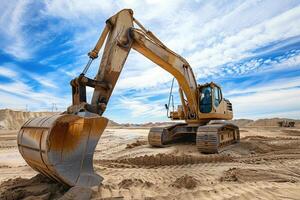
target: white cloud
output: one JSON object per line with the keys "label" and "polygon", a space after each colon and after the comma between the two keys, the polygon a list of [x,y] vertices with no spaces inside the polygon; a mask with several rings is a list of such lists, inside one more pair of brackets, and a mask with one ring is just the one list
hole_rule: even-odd
{"label": "white cloud", "polygon": [[0,76],[4,76],[8,78],[14,78],[18,76],[18,73],[8,68],[2,67],[0,67]]}
{"label": "white cloud", "polygon": [[52,93],[44,89],[42,92],[34,90],[31,86],[21,81],[17,80],[9,83],[4,83],[0,84],[0,91],[2,95],[1,98],[2,106],[7,107],[13,108],[13,106],[17,106],[18,109],[25,108],[20,105],[28,104],[32,110],[41,110],[50,109],[50,108],[54,102],[60,110],[65,110],[69,104],[71,98],[70,95],[66,97],[65,95],[61,96],[58,96],[54,93]]}
{"label": "white cloud", "polygon": [[[87,51],[91,49],[96,41],[106,18],[123,8],[133,8],[136,18],[140,20],[147,28],[153,32],[172,49],[185,55],[191,63],[198,78],[206,77],[210,75],[223,75],[219,66],[228,62],[234,62],[253,55],[249,50],[268,44],[273,41],[281,40],[285,38],[294,36],[299,33],[299,13],[300,6],[297,7],[297,1],[290,1],[289,4],[283,4],[279,2],[267,1],[254,1],[232,2],[224,4],[217,1],[205,2],[201,2],[197,4],[180,0],[156,1],[138,1],[134,0],[117,2],[113,1],[46,1],[46,7],[44,12],[49,15],[62,18],[72,23],[84,24],[86,31],[75,32],[74,48],[80,46]],[[140,57],[135,54],[131,53],[127,62],[129,67],[125,67],[123,73],[127,77],[120,80],[119,87],[131,88],[134,82],[141,79],[135,76],[142,76],[145,81],[141,82],[141,88],[149,87],[170,81],[165,74],[163,78],[157,82],[153,77],[161,77],[162,74],[160,70],[153,69],[154,64],[150,64],[144,57]],[[247,72],[253,68],[244,65],[241,69],[227,69],[228,73]],[[96,30],[95,26],[99,26],[99,30]]]}
{"label": "white cloud", "polygon": [[226,93],[228,95],[241,95],[249,93],[260,93],[273,91],[277,91],[286,89],[290,89],[295,87],[299,87],[300,85],[300,77],[286,77],[282,78],[277,78],[273,80],[259,83],[252,86],[248,84],[245,86],[244,87],[241,83],[239,89],[233,89]]}
{"label": "white cloud", "polygon": [[[72,0],[68,1],[52,0],[46,0],[45,3],[45,8],[44,13],[55,17],[59,17],[67,20],[74,21],[76,18],[76,22],[83,23],[84,20],[91,21],[89,20],[94,20],[100,15],[107,18],[122,9],[126,8],[130,8],[134,10],[135,14],[145,21],[161,18],[161,17],[166,15],[171,16],[177,12],[185,1],[181,0],[176,0],[152,1],[148,0],[144,1],[134,0],[123,0],[119,1],[109,0],[100,0],[96,1],[90,0]],[[96,23],[103,23],[101,21]]]}
{"label": "white cloud", "polygon": [[[32,100],[30,99],[24,99],[24,97],[17,96],[6,92],[4,92],[0,90],[0,97],[1,95],[0,102],[1,108],[7,108],[11,109],[24,110],[26,109],[26,105],[32,105]],[[30,109],[32,108],[31,106]]]}
{"label": "white cloud", "polygon": [[109,12],[115,6],[115,2],[113,1],[104,1],[82,0],[71,0],[67,1],[53,0],[46,0],[45,3],[46,8],[45,9],[45,13],[52,16],[59,17],[70,20],[76,20],[78,23],[78,20],[89,18],[91,19],[98,13],[102,13],[109,14],[106,12]]}
{"label": "white cloud", "polygon": [[149,102],[149,101],[144,100],[139,100],[132,98],[122,97],[119,99],[120,107],[128,111],[128,115],[129,114],[134,118],[149,118],[147,119],[160,118],[161,116],[165,116],[166,111],[164,109],[163,105],[161,105],[154,101]]}
{"label": "white cloud", "polygon": [[[23,83],[25,80],[28,81],[28,79],[37,81],[40,85],[51,88],[58,88],[54,80],[57,79],[57,73],[55,72],[50,72],[46,74],[42,75],[40,75],[36,73],[30,72],[15,64],[11,63],[6,63],[1,67],[0,68],[0,75],[4,76],[12,80],[13,82],[18,81],[20,82],[18,83]],[[22,80],[23,82],[20,81]]]}
{"label": "white cloud", "polygon": [[251,118],[255,119],[265,117],[289,117],[300,118],[300,101],[299,103],[300,95],[300,79],[298,76],[292,77],[284,76],[280,78],[275,77],[272,79],[260,80],[257,84],[255,80],[251,79],[236,85],[228,85],[227,87],[232,89],[226,92],[225,96],[233,103],[235,118]]}
{"label": "white cloud", "polygon": [[[36,81],[41,85],[46,87],[55,88],[53,89],[58,88],[57,83],[55,83],[55,79],[57,79],[56,76],[57,78],[57,73],[54,73],[56,77],[52,77],[51,79],[49,74],[47,75],[48,74],[41,76],[43,75],[34,74],[36,73],[31,73],[27,72],[26,75],[30,77],[32,79]],[[46,91],[46,88],[45,89]]]}
{"label": "white cloud", "polygon": [[[197,66],[196,71],[204,67],[211,68],[210,71],[215,71],[217,67],[223,64],[240,60],[255,55],[249,51],[268,44],[269,44],[273,41],[278,41],[286,39],[290,37],[297,36],[300,32],[300,21],[298,20],[300,17],[300,5],[277,16],[267,20],[257,25],[246,28],[241,30],[236,34],[225,37],[222,42],[216,43],[213,46],[194,53],[189,56],[189,59],[193,65],[193,66]],[[205,77],[205,73],[199,77],[204,75]]]}
{"label": "white cloud", "polygon": [[0,29],[1,31],[0,36],[2,37],[2,41],[0,43],[4,51],[9,54],[19,59],[27,59],[31,57],[31,52],[32,48],[29,48],[24,34],[23,27],[25,20],[24,14],[25,14],[27,7],[30,1],[26,0],[20,0],[18,1],[11,1],[1,2],[1,6],[0,10],[1,14],[0,19]]}
{"label": "white cloud", "polygon": [[202,74],[201,77],[205,77],[208,74],[214,78],[235,76],[236,77],[256,75],[260,75],[274,73],[284,70],[286,71],[290,70],[294,70],[300,67],[300,55],[298,50],[290,50],[292,51],[287,51],[282,55],[278,56],[270,55],[273,57],[267,59],[265,58],[255,57],[251,59],[243,60],[236,63],[229,63],[220,67],[220,69],[214,71],[210,71],[210,69],[201,70],[207,72]]}
{"label": "white cloud", "polygon": [[139,71],[128,73],[126,73],[130,76],[126,76],[126,74],[124,74],[119,81],[117,87],[122,90],[127,89],[133,89],[137,90],[141,89],[154,87],[159,88],[159,85],[167,82],[171,80],[172,80],[172,76],[168,74],[169,73],[157,67],[156,67],[151,68],[146,70],[142,73]]}
{"label": "white cloud", "polygon": [[268,72],[272,71],[287,70],[293,68],[299,68],[300,64],[300,54],[292,57],[286,58],[284,60],[272,62],[266,64],[269,64],[269,67],[265,70],[264,71]]}
{"label": "white cloud", "polygon": [[235,97],[231,97],[231,102],[233,103],[235,116],[237,118],[247,118],[270,117],[278,117],[278,113],[298,112],[298,119],[300,116],[300,101],[299,103],[300,95],[300,88],[292,88],[290,89],[285,89],[279,90],[258,92],[253,94],[249,94],[241,96]]}
{"label": "white cloud", "polygon": [[[12,83],[0,85],[1,95],[6,95],[0,104],[21,106],[13,101],[19,101],[23,98],[25,102],[33,101],[37,107],[47,105],[51,102],[63,102],[59,105],[68,106],[65,97],[71,100],[71,94],[53,94],[50,89],[60,89],[58,83],[64,84],[64,88],[69,87],[67,79],[79,75],[87,60],[86,53],[93,48],[97,40],[107,18],[123,8],[133,8],[136,18],[161,39],[170,48],[187,58],[199,78],[238,75],[250,72],[257,72],[258,67],[264,65],[264,71],[272,72],[286,68],[294,68],[300,65],[300,58],[298,53],[291,54],[290,57],[284,56],[278,60],[260,60],[253,50],[299,35],[300,31],[300,10],[299,1],[292,1],[285,2],[268,0],[264,1],[198,1],[168,0],[164,1],[152,0],[141,1],[137,0],[106,1],[78,0],[62,1],[58,0],[45,0],[44,6],[39,14],[46,19],[55,17],[59,24],[50,24],[47,30],[30,36],[36,38],[49,38],[44,45],[51,40],[52,33],[63,33],[62,27],[71,30],[72,35],[60,45],[67,48],[62,52],[56,52],[50,57],[40,60],[40,64],[45,65],[51,64],[56,71],[42,75],[35,73],[29,73],[21,68],[17,72],[6,66],[0,67],[0,75],[10,78],[23,78]],[[172,76],[149,61],[144,57],[132,50],[113,94],[121,98],[113,104],[115,110],[124,109],[130,114],[130,119],[141,118],[145,120],[150,116],[155,116],[149,120],[166,116],[162,105],[165,100],[162,96],[167,96]],[[294,87],[299,86],[299,79],[295,77],[288,79],[278,79],[268,83],[261,83],[251,87],[243,88],[242,84],[227,94],[234,95],[240,95],[232,98],[237,116],[251,116],[261,113],[266,116],[267,112],[282,113],[292,113],[291,109],[300,109],[297,100],[299,91]],[[12,2],[3,2],[0,8],[1,13],[0,20],[0,35],[3,39],[0,43],[3,50],[19,59],[26,59],[34,57],[35,50],[44,47],[40,45],[30,45],[30,38],[26,34],[24,28],[28,22],[27,7],[33,3],[29,0]],[[76,58],[72,63],[61,66],[53,61],[62,56]],[[230,64],[224,68],[224,64],[229,62],[234,63],[250,57],[254,58],[243,65]],[[98,70],[98,63],[94,63],[88,73],[92,78]],[[41,86],[38,91],[33,85],[28,85],[31,80],[37,81]],[[290,97],[286,102],[284,96]],[[128,89],[134,92],[127,94]],[[28,77],[28,81],[24,80],[24,76]],[[43,89],[49,92],[39,92]],[[89,88],[88,93],[93,93]],[[155,100],[149,100],[161,96]],[[255,108],[250,107],[255,104]]]}

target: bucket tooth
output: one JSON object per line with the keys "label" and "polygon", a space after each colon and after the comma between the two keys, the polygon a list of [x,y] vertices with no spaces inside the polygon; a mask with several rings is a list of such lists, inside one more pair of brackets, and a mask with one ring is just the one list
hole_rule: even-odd
{"label": "bucket tooth", "polygon": [[43,174],[66,185],[73,186],[77,185],[87,187],[98,185],[102,182],[103,178],[94,172],[93,165],[93,155],[97,144],[108,123],[108,119],[103,117],[96,116],[84,117],[76,115],[66,114],[60,114],[47,117],[40,117],[31,119],[26,122],[19,131],[17,140],[18,144],[18,148],[22,156],[31,168]]}

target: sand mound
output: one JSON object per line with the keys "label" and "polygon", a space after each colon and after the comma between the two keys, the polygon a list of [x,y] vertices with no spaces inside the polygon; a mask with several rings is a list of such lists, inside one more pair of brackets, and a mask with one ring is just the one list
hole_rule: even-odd
{"label": "sand mound", "polygon": [[118,184],[119,188],[122,188],[127,189],[131,187],[144,186],[149,187],[153,185],[153,183],[146,181],[144,181],[140,179],[124,179]]}
{"label": "sand mound", "polygon": [[191,176],[185,175],[181,177],[176,179],[173,184],[172,184],[169,186],[180,188],[192,189],[196,187],[199,183],[199,181],[193,177]]}
{"label": "sand mound", "polygon": [[89,188],[85,188],[77,186],[73,187],[69,189],[69,188],[61,184],[51,180],[48,178],[40,174],[38,174],[30,179],[26,179],[20,178],[10,179],[4,182],[0,186],[0,200],[17,200],[21,199],[26,200],[50,200],[54,199],[65,200],[86,200],[91,198],[92,194],[92,190]]}
{"label": "sand mound", "polygon": [[289,121],[294,121],[296,122],[295,126],[299,126],[300,124],[300,120],[289,119],[285,118],[269,118],[265,119],[252,120],[248,119],[238,119],[230,120],[228,121],[240,127],[279,127],[279,122],[286,120]]}
{"label": "sand mound", "polygon": [[[29,112],[19,111],[15,111],[8,109],[0,109],[0,130],[16,130],[20,129],[23,124],[28,120],[32,118],[39,117],[50,116],[55,114],[59,114],[60,113],[52,112]],[[121,125],[113,121],[109,120],[108,125],[110,127],[118,127]]]}
{"label": "sand mound", "polygon": [[148,144],[148,142],[146,141],[137,140],[137,141],[130,144],[127,144],[126,149],[130,149],[140,146]]}
{"label": "sand mound", "polygon": [[32,199],[52,199],[62,197],[63,193],[68,189],[58,183],[54,182],[48,178],[40,174],[37,175],[30,179],[26,179],[20,178],[10,179],[4,182],[0,185],[0,200],[5,200],[12,199],[10,200],[25,199],[27,200]]}
{"label": "sand mound", "polygon": [[248,124],[248,126],[252,126],[267,127],[279,127],[279,122],[286,120],[289,121],[294,121],[296,122],[296,126],[299,125],[300,121],[300,120],[289,119],[285,118],[272,118],[268,119],[259,119]]}
{"label": "sand mound", "polygon": [[299,178],[296,177],[294,173],[290,174],[288,174],[285,172],[278,170],[273,170],[253,169],[232,168],[224,172],[224,176],[219,180],[223,181],[227,181],[250,182],[264,181],[273,182],[290,182],[294,183],[299,181]]}
{"label": "sand mound", "polygon": [[287,133],[287,135],[292,136],[300,136],[300,130],[295,130],[289,129],[287,130],[283,130],[284,133]]}
{"label": "sand mound", "polygon": [[300,143],[300,138],[290,137],[274,137],[254,136],[246,136],[241,139],[240,142],[230,147],[223,152],[220,153],[222,154],[229,155],[234,158],[238,158],[242,156],[252,156],[252,158],[254,158],[253,156],[263,154],[277,154],[278,157],[281,153],[281,152],[290,151],[298,152],[297,149],[299,149]]}
{"label": "sand mound", "polygon": [[29,112],[19,111],[15,111],[8,109],[3,109],[1,110],[0,111],[0,125],[2,129],[15,130],[20,128],[27,120],[31,118],[45,116],[49,116],[54,114],[56,113],[50,112]]}
{"label": "sand mound", "polygon": [[107,126],[112,127],[119,127],[120,125],[120,124],[114,121],[110,120],[109,119]]}
{"label": "sand mound", "polygon": [[242,139],[240,145],[243,147],[253,151],[257,153],[266,153],[283,150],[290,149],[296,149],[300,146],[300,142],[299,139],[289,138],[268,137],[258,136],[249,136]]}
{"label": "sand mound", "polygon": [[95,160],[94,162],[98,164],[104,165],[108,165],[110,167],[122,168],[123,167],[153,167],[162,166],[181,165],[192,164],[205,163],[224,162],[228,162],[233,161],[231,157],[227,155],[201,155],[197,156],[187,155],[182,155],[162,154],[158,154],[154,155],[147,155],[141,156],[122,159],[112,160]]}
{"label": "sand mound", "polygon": [[229,122],[234,124],[238,126],[239,127],[245,127],[249,125],[249,124],[254,122],[254,120],[246,119],[236,119],[232,120],[229,120]]}
{"label": "sand mound", "polygon": [[86,188],[78,186],[73,186],[75,187],[70,188],[63,196],[58,199],[61,200],[87,200],[91,199],[93,191],[91,188]]}

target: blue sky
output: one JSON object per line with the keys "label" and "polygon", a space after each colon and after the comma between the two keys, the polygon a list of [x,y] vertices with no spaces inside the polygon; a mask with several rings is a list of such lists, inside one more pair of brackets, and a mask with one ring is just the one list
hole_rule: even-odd
{"label": "blue sky", "polygon": [[[185,57],[192,67],[199,83],[214,81],[222,86],[224,95],[233,102],[235,118],[252,118],[283,117],[300,118],[300,1],[285,0],[255,1],[222,1],[148,0],[144,1],[136,0],[120,1],[98,0],[74,0],[66,1],[58,0],[40,1],[23,0],[19,1],[3,1],[0,6],[0,108],[27,109],[36,111],[43,110],[51,110],[53,102],[61,112],[71,103],[71,89],[68,82],[81,72],[88,59],[87,54],[94,46],[103,28],[106,19],[122,8],[132,8],[137,19],[153,32],[170,48]],[[114,121],[139,123],[150,121],[167,121],[164,105],[168,99],[168,94],[172,79],[172,76],[136,52],[132,51],[125,65],[112,97],[105,115]],[[95,75],[99,62],[99,58],[93,64],[88,74],[91,78]],[[180,101],[176,98],[175,103]]]}

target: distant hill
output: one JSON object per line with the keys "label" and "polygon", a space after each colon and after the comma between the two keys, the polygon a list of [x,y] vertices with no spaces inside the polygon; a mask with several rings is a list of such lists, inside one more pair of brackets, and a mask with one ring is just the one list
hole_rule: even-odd
{"label": "distant hill", "polygon": [[[240,127],[264,127],[279,127],[279,123],[278,122],[285,120],[292,121],[296,121],[295,126],[300,127],[300,120],[291,119],[285,118],[270,118],[268,119],[260,119],[256,120],[246,119],[238,119],[230,120],[228,121],[234,124],[235,124]],[[138,128],[140,127],[144,128],[155,127],[159,127],[168,126],[176,124],[175,120],[174,122],[150,122],[142,124],[129,124],[131,123],[123,124],[119,124],[119,126],[124,127]]]}
{"label": "distant hill", "polygon": [[47,116],[55,114],[56,113],[50,112],[34,112],[16,111],[8,109],[1,109],[0,112],[0,129],[5,129],[12,130],[19,129],[27,120],[31,118],[43,116]]}
{"label": "distant hill", "polygon": [[254,120],[246,119],[236,119],[228,121],[240,127],[244,127],[249,125],[250,124],[254,122]]}
{"label": "distant hill", "polygon": [[118,124],[122,127],[131,127],[142,128],[157,127],[163,127],[173,125],[177,123],[175,122],[146,122],[148,123],[134,124],[132,123]]}
{"label": "distant hill", "polygon": [[279,122],[282,121],[286,120],[291,121],[295,121],[295,126],[300,127],[300,120],[291,119],[285,118],[267,118],[263,119],[254,120],[244,119],[237,119],[229,121],[239,126],[240,127],[277,127],[279,126]]}
{"label": "distant hill", "polygon": [[[0,129],[11,130],[16,130],[21,128],[21,127],[28,119],[36,117],[48,116],[56,114],[55,112],[32,112],[20,111],[16,111],[8,109],[0,109]],[[119,124],[115,122],[110,120],[108,124],[108,126],[112,126],[114,127],[119,126]]]}
{"label": "distant hill", "polygon": [[[31,118],[45,116],[49,116],[57,113],[52,112],[36,112],[16,111],[8,109],[0,109],[0,129],[13,130],[19,129],[23,124],[26,121]],[[300,120],[296,120],[284,118],[269,118],[267,119],[260,119],[256,120],[244,119],[237,119],[231,120],[229,121],[233,123],[240,127],[254,127],[259,126],[272,127],[279,127],[278,122],[285,120],[295,121],[296,122],[295,126],[300,127]],[[173,124],[176,122],[150,122],[142,124],[120,124],[110,120],[108,124],[108,127],[120,127],[127,128],[125,127],[139,128],[139,127],[143,128],[147,128],[157,126],[168,126]]]}
{"label": "distant hill", "polygon": [[110,120],[109,119],[108,126],[109,127],[118,127],[122,125],[114,121]]}

